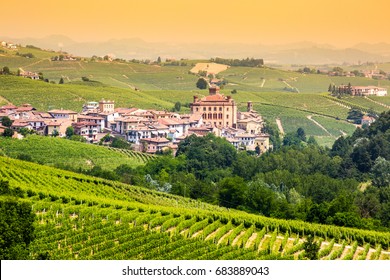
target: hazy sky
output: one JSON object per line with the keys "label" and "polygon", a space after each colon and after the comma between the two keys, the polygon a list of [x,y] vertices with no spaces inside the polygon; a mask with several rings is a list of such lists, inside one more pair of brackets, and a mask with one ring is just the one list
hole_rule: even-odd
{"label": "hazy sky", "polygon": [[206,0],[61,0],[19,0],[2,2],[0,13],[0,36],[17,37],[43,37],[47,35],[58,34],[66,35],[77,41],[100,41],[114,38],[118,39],[138,37],[151,42],[234,42],[270,44],[295,42],[304,40],[341,46],[350,46],[359,42],[390,42],[390,0],[365,1],[357,0],[266,0]]}

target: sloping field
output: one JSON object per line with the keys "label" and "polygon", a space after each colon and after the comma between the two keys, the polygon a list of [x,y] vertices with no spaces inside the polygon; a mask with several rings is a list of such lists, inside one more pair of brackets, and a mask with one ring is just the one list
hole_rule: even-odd
{"label": "sloping field", "polygon": [[196,74],[200,71],[206,71],[209,75],[210,73],[214,74],[217,74],[229,68],[229,66],[227,65],[215,63],[198,63],[189,71],[192,73]]}
{"label": "sloping field", "polygon": [[86,85],[58,85],[17,77],[0,75],[0,95],[16,105],[27,103],[33,104],[33,106],[39,110],[47,111],[51,109],[55,109],[64,108],[78,112],[81,111],[82,105],[89,101],[97,101],[103,99],[115,100],[117,107],[128,107],[151,108],[159,109],[170,108],[174,107],[174,102],[164,101],[146,93],[132,90],[99,85],[96,86],[86,83]]}
{"label": "sloping field", "polygon": [[134,167],[142,165],[152,157],[149,155],[135,152],[109,148],[57,138],[38,136],[31,135],[21,140],[1,137],[0,142],[0,151],[9,156],[15,158],[22,156],[29,156],[32,161],[47,165],[65,167],[71,163],[71,168],[81,168],[85,170],[91,169],[95,166],[99,166],[106,170],[113,170],[122,164],[125,164]]}
{"label": "sloping field", "polygon": [[303,242],[306,234],[314,234],[323,245],[319,255],[325,259],[389,259],[389,251],[390,234],[378,232],[312,224],[296,221],[279,220],[219,207],[180,197],[65,171],[26,162],[0,157],[0,179],[9,181],[11,188],[20,187],[24,192],[23,200],[31,202],[36,216],[36,238],[31,245],[31,254],[33,258],[47,254],[52,259],[259,259],[302,258],[304,253]]}

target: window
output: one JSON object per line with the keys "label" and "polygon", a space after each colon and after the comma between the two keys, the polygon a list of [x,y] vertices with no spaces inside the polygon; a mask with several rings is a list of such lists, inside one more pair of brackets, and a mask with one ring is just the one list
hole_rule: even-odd
{"label": "window", "polygon": [[214,107],[214,111],[217,111],[217,107]]}
{"label": "window", "polygon": [[222,107],[219,107],[219,111],[222,111]]}
{"label": "window", "polygon": [[227,108],[226,111],[229,111],[229,108]]}
{"label": "window", "polygon": [[199,108],[196,108],[196,112],[198,112]]}
{"label": "window", "polygon": [[229,115],[226,115],[226,118],[229,118]]}
{"label": "window", "polygon": [[203,111],[206,111],[206,107],[203,107]]}

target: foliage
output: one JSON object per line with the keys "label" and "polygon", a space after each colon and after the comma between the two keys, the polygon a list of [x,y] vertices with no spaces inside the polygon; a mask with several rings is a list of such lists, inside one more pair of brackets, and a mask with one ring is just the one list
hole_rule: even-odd
{"label": "foliage", "polygon": [[12,137],[14,135],[14,131],[10,128],[6,128],[2,134],[3,137]]}
{"label": "foliage", "polygon": [[304,243],[303,247],[305,251],[305,255],[308,259],[313,260],[317,260],[320,247],[320,244],[313,239],[315,238],[311,235],[309,235]]}
{"label": "foliage", "polygon": [[196,83],[196,87],[200,89],[207,89],[208,85],[208,82],[205,80],[207,79],[201,78],[200,77]]}
{"label": "foliage", "polygon": [[129,149],[131,148],[131,144],[122,138],[118,137],[113,137],[112,141],[110,145],[110,147],[122,149]]}
{"label": "foliage", "polygon": [[248,58],[244,59],[230,59],[218,58],[218,57],[214,59],[211,59],[212,62],[229,65],[230,66],[235,66],[254,67],[260,67],[264,65],[264,63],[263,59]]}
{"label": "foliage", "polygon": [[6,127],[10,128],[13,122],[8,116],[4,116],[3,118],[2,116],[1,123],[2,125]]}
{"label": "foliage", "polygon": [[35,219],[35,215],[31,212],[31,203],[21,201],[14,197],[16,195],[17,197],[23,195],[20,188],[14,190],[10,189],[8,181],[0,180],[0,211],[1,215],[0,226],[0,259],[5,260],[29,259],[29,246],[34,238],[34,227],[33,223]]}

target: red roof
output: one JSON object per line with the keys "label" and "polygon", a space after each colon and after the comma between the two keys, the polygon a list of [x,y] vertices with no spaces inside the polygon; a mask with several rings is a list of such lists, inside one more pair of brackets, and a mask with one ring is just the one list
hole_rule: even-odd
{"label": "red roof", "polygon": [[218,101],[227,101],[227,99],[224,95],[220,94],[217,94],[213,95],[209,95],[201,99],[201,101],[211,102]]}
{"label": "red roof", "polygon": [[163,137],[161,138],[145,138],[140,140],[143,141],[150,142],[159,143],[167,143],[171,141]]}

